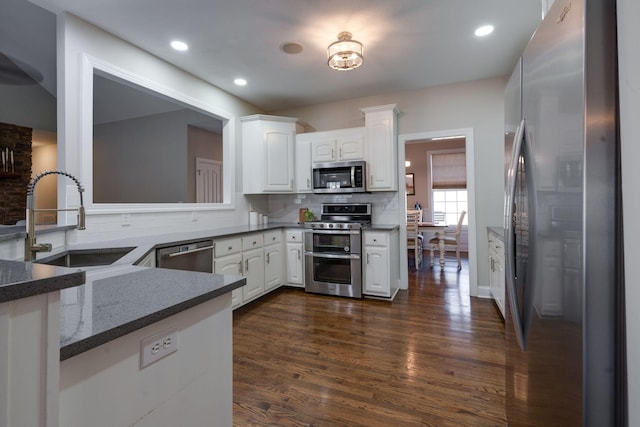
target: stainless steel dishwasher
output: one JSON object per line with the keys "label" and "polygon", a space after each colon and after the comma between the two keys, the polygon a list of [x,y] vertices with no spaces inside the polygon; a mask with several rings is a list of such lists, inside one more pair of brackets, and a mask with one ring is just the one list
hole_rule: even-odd
{"label": "stainless steel dishwasher", "polygon": [[206,240],[195,242],[158,248],[156,251],[156,265],[161,268],[184,270],[191,271],[213,273],[213,250],[214,246],[212,240]]}

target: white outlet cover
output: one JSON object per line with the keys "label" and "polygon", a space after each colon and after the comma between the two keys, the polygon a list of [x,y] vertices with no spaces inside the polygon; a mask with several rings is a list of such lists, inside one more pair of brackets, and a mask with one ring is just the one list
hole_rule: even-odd
{"label": "white outlet cover", "polygon": [[176,327],[172,327],[151,336],[145,338],[141,340],[140,359],[140,370],[151,364],[177,351],[178,347],[178,332]]}

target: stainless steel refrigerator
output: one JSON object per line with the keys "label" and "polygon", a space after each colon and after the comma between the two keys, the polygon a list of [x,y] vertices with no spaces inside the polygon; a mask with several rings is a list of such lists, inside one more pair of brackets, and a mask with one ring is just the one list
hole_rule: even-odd
{"label": "stainless steel refrigerator", "polygon": [[624,329],[624,291],[622,257],[622,227],[618,137],[615,2],[604,0],[556,0],[523,53],[506,88],[505,121],[505,227],[507,307],[505,311],[506,351],[506,414],[508,426],[618,426],[626,424],[626,383]]}

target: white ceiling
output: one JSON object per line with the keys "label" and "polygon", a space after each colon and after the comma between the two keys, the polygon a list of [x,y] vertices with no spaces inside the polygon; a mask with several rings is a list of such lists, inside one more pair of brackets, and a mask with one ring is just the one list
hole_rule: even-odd
{"label": "white ceiling", "polygon": [[[508,75],[541,19],[542,11],[541,0],[205,0],[31,0],[53,11],[68,11],[237,96],[268,112],[282,109],[391,92],[404,91],[445,84]],[[351,32],[354,38],[364,44],[364,65],[358,69],[349,72],[331,70],[326,64],[326,47],[344,30]],[[303,44],[303,53],[288,56],[279,47],[288,41]],[[495,25],[494,34],[481,39],[474,36],[474,29],[483,24]],[[181,39],[191,46],[187,52],[175,52],[168,46],[171,39]],[[241,76],[250,82],[244,87],[234,86],[233,79]]]}

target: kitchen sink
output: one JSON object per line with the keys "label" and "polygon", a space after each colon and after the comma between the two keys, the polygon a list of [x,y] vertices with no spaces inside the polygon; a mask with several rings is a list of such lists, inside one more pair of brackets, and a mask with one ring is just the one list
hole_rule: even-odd
{"label": "kitchen sink", "polygon": [[136,247],[119,247],[117,248],[107,248],[65,251],[36,261],[36,263],[43,264],[66,267],[83,267],[104,266],[112,264],[119,259],[134,249]]}

